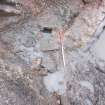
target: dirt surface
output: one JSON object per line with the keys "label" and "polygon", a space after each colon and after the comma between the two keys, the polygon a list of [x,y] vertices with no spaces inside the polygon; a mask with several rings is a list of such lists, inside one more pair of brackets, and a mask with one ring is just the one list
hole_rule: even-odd
{"label": "dirt surface", "polygon": [[[19,3],[19,6],[15,8],[9,5],[10,12],[3,10],[0,16],[0,105],[105,105],[105,71],[105,57],[104,53],[105,43],[104,38],[105,40],[105,0],[92,0],[59,0],[61,1],[53,0],[41,0],[35,1],[33,0],[29,2],[26,0],[21,1],[14,1]],[[4,4],[5,8],[9,7],[8,6]],[[19,14],[16,14],[17,9]],[[31,5],[27,5],[28,2]],[[33,5],[34,2],[37,5]]]}

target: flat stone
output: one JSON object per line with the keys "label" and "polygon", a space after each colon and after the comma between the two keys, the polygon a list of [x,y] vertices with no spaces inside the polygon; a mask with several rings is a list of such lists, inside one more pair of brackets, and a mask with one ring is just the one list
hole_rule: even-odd
{"label": "flat stone", "polygon": [[100,59],[105,60],[105,30],[101,35],[99,39],[98,39],[94,45],[91,50],[94,55],[95,56],[99,58]]}
{"label": "flat stone", "polygon": [[64,72],[63,71],[60,71],[56,72],[52,74],[47,74],[49,75],[44,78],[44,83],[46,87],[49,91],[50,92],[57,92],[62,95],[63,94],[65,93],[66,89],[64,76]]}
{"label": "flat stone", "polygon": [[40,50],[43,51],[47,51],[58,50],[59,48],[57,40],[53,38],[44,38],[40,40]]}

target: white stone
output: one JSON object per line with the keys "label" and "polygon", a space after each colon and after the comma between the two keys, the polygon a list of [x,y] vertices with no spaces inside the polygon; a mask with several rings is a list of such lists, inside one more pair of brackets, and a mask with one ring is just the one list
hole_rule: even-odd
{"label": "white stone", "polygon": [[101,36],[99,40],[98,38],[98,40],[94,45],[92,49],[92,54],[93,52],[94,56],[98,57],[100,59],[105,60],[105,31],[104,31]]}
{"label": "white stone", "polygon": [[93,86],[90,82],[86,81],[80,81],[79,84],[84,87],[88,89],[93,93],[94,93],[94,87]]}
{"label": "white stone", "polygon": [[44,83],[49,92],[58,92],[60,94],[64,94],[66,90],[66,88],[64,76],[64,72],[63,71],[60,71],[56,72],[52,74],[48,74],[48,76],[44,77]]}

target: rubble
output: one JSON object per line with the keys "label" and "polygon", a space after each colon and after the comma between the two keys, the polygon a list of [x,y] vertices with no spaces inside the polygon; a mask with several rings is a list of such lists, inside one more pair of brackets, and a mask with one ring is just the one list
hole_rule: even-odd
{"label": "rubble", "polygon": [[[18,0],[18,2],[23,5],[21,16],[14,16],[0,17],[0,105],[53,105],[104,105],[105,103],[105,88],[105,69],[104,71],[105,66],[104,45],[104,29],[105,21],[104,23],[105,11],[105,1],[103,0],[101,4],[97,6],[97,2],[99,3],[100,0],[96,2],[91,0],[84,0],[88,4],[83,4],[83,0],[60,0],[61,1],[54,0],[50,0],[41,1],[43,0],[30,1],[31,5],[27,6],[27,0],[22,1]],[[65,59],[65,68],[63,65],[63,61],[61,51],[61,47],[60,38],[63,37],[63,43]],[[57,32],[61,31],[59,30],[63,30],[63,36],[59,36]],[[34,5],[33,5],[35,1],[37,3]]]}

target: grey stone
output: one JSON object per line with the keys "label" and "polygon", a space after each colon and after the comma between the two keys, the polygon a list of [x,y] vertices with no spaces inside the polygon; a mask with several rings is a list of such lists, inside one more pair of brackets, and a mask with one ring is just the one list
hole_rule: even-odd
{"label": "grey stone", "polygon": [[[97,27],[100,27],[99,23],[104,21],[102,21],[104,17],[103,10],[104,12],[105,7],[103,6],[105,2],[103,0],[103,4],[98,9],[89,3],[88,6],[84,5],[81,0],[47,0],[43,1],[41,0],[37,0],[35,5],[39,10],[34,8],[35,16],[29,13],[25,14],[26,10],[21,16],[11,17],[6,17],[4,18],[0,16],[1,20],[1,24],[0,41],[0,105],[57,105],[61,103],[63,105],[93,105],[91,104],[98,105],[105,105],[105,71],[104,73],[105,64],[104,60],[99,60],[97,54],[94,54],[94,51],[98,51],[91,49],[95,47],[93,46],[101,39],[97,39],[97,36],[103,35],[99,33],[102,31],[102,27],[97,29]],[[69,24],[67,28],[64,32],[64,52],[66,64],[64,68],[62,61],[63,61],[62,57],[61,46],[59,43],[59,38],[56,34],[62,27],[62,31],[67,22]],[[63,95],[58,93],[59,87],[56,92],[55,86],[56,88],[57,83],[62,85],[64,81],[67,85],[67,86]],[[53,32],[49,34],[41,32],[39,25],[43,28],[44,27],[52,28]],[[20,0],[20,3],[24,4],[25,7],[28,0]],[[51,87],[49,85],[52,80],[51,86],[53,87],[51,91],[45,86]],[[47,81],[44,85],[44,78],[48,77]],[[62,72],[63,78],[59,74],[58,72]],[[33,9],[32,5],[33,1],[31,1],[31,9]],[[102,48],[99,45],[97,49]],[[78,13],[80,15],[73,16]],[[40,33],[43,36],[39,36]],[[11,27],[6,27],[9,25]],[[63,82],[58,80],[63,80]],[[84,6],[84,10],[82,7]],[[36,13],[40,13],[36,15]],[[101,56],[102,59],[102,53]]]}
{"label": "grey stone", "polygon": [[49,51],[58,50],[59,48],[59,46],[56,39],[52,38],[48,37],[50,38],[44,38],[40,40],[40,50],[43,51]]}

